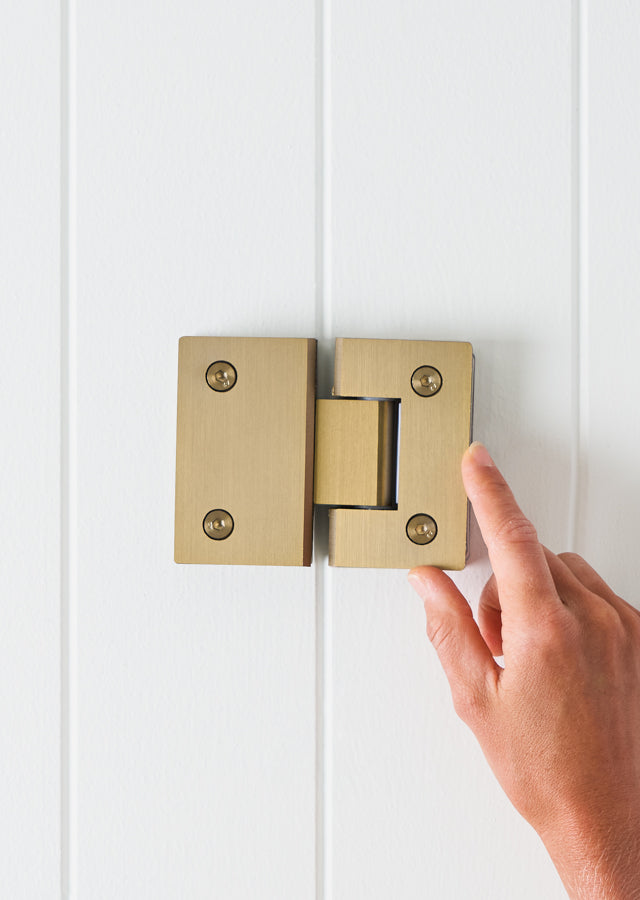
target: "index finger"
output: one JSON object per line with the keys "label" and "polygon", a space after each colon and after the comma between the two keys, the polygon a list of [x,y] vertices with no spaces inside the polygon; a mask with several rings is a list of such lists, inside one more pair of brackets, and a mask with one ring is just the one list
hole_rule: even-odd
{"label": "index finger", "polygon": [[550,604],[561,604],[543,549],[538,540],[536,530],[520,509],[508,485],[483,445],[475,442],[467,450],[462,461],[462,474],[464,485],[489,552],[489,556],[496,579],[503,613],[513,613],[529,619]]}

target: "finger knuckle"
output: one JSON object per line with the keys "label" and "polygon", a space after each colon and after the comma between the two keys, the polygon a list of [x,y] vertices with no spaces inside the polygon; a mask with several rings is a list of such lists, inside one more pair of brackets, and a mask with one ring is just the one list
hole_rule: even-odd
{"label": "finger knuckle", "polygon": [[558,553],[558,558],[567,564],[571,563],[575,563],[579,565],[584,564],[585,562],[584,558],[577,553],[570,551]]}
{"label": "finger knuckle", "polygon": [[427,636],[437,651],[442,650],[452,642],[454,634],[452,624],[443,617],[428,618],[427,623]]}
{"label": "finger knuckle", "polygon": [[574,616],[567,612],[564,607],[547,609],[544,614],[539,615],[535,634],[531,639],[538,655],[552,657],[570,652],[576,645],[580,638],[580,625]]}
{"label": "finger knuckle", "polygon": [[600,633],[605,636],[611,641],[620,641],[626,638],[626,628],[622,618],[614,606],[605,601],[593,604],[592,620],[595,627]]}
{"label": "finger knuckle", "polygon": [[537,543],[537,533],[534,526],[521,512],[507,514],[498,520],[493,532],[494,541],[502,545]]}
{"label": "finger knuckle", "polygon": [[[628,608],[629,616],[628,616],[633,633],[638,635],[640,638],[640,610],[633,606],[627,603]],[[621,603],[626,603],[623,598],[619,598]]]}
{"label": "finger knuckle", "polygon": [[454,709],[458,717],[467,724],[476,723],[482,718],[485,705],[484,697],[474,685],[467,683],[461,683],[452,688],[452,696]]}

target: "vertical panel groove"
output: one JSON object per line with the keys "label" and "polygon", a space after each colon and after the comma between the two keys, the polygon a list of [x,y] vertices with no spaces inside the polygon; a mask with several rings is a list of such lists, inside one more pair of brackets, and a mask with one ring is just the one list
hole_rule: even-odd
{"label": "vertical panel groove", "polygon": [[588,102],[587,79],[588,75],[587,38],[587,0],[573,0],[572,7],[572,408],[573,426],[570,495],[570,506],[568,520],[568,548],[575,552],[581,544],[581,531],[580,524],[583,512],[581,501],[581,489],[583,484],[586,452],[588,389],[587,346],[588,288],[588,183],[587,179],[588,141]]}
{"label": "vertical panel groove", "polygon": [[[580,57],[579,73],[580,83],[580,127],[579,131],[580,153],[580,216],[579,220],[580,266],[579,324],[579,344],[580,348],[579,367],[579,463],[579,489],[586,483],[589,394],[589,356],[588,352],[589,292],[589,194],[588,190],[589,178],[589,109],[588,76],[589,58],[588,35],[588,0],[580,0],[580,30],[579,35]],[[578,549],[582,549],[584,529],[580,526],[584,519],[585,510],[579,492],[576,507],[576,538]]]}
{"label": "vertical panel groove", "polygon": [[61,0],[60,69],[60,240],[61,384],[60,433],[61,451],[61,583],[60,587],[61,619],[61,795],[60,800],[61,822],[61,895],[68,900],[74,893],[76,807],[74,774],[76,733],[75,680],[75,620],[76,612],[75,589],[75,472],[75,407],[75,328],[76,320],[74,270],[75,236],[75,17],[74,0]]}
{"label": "vertical panel groove", "polygon": [[[316,108],[315,135],[315,281],[316,332],[319,343],[318,361],[322,391],[326,391],[332,326],[331,283],[331,131],[330,0],[316,0],[315,30],[316,40],[315,100]],[[316,900],[327,900],[331,895],[331,790],[332,715],[331,666],[331,579],[326,552],[319,556],[319,543],[316,538],[315,583],[316,681]]]}

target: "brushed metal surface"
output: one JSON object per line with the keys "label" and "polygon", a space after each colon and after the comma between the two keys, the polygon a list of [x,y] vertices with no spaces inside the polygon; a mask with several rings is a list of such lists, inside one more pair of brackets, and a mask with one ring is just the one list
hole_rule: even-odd
{"label": "brushed metal surface", "polygon": [[319,505],[384,507],[395,504],[396,462],[396,402],[389,400],[333,399],[316,401],[315,475],[314,486],[314,502]]}
{"label": "brushed metal surface", "polygon": [[[311,565],[313,458],[316,342],[310,339],[183,337],[179,343],[178,409],[176,462],[175,561],[181,563],[205,563],[271,565]],[[230,362],[238,376],[231,391],[212,391],[205,377],[210,364],[219,360]],[[224,540],[210,540],[203,528],[203,520],[210,510],[226,510],[233,517],[233,532]]]}
{"label": "brushed metal surface", "polygon": [[[397,510],[330,509],[329,560],[332,566],[407,568],[421,564],[435,565],[445,569],[462,569],[465,563],[467,527],[467,502],[460,473],[461,458],[469,443],[472,387],[472,348],[469,343],[425,341],[338,339],[336,345],[334,396],[390,398],[400,398],[400,420]],[[407,536],[406,523],[416,514],[430,515],[437,523],[437,536],[429,544],[416,545]],[[432,366],[442,375],[442,386],[435,396],[420,397],[412,388],[411,375],[421,366]]]}

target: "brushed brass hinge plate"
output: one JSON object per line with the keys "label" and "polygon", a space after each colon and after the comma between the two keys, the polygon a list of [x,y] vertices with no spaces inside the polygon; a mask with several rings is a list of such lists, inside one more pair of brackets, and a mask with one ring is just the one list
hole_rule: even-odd
{"label": "brushed brass hinge plate", "polygon": [[[185,563],[251,564],[258,565],[311,565],[313,457],[316,341],[307,339],[184,337],[179,341],[179,356],[175,528],[175,561]],[[221,362],[217,374],[225,377],[216,380],[215,364]]]}
{"label": "brushed brass hinge plate", "polygon": [[[466,563],[467,503],[460,474],[460,461],[470,437],[473,372],[473,352],[469,343],[423,341],[338,339],[336,343],[334,398],[315,401],[315,340],[299,339],[225,338],[187,337],[180,340],[176,482],[175,555],[176,562],[272,565],[310,565],[313,503],[329,506],[329,563],[338,566],[404,568],[425,564],[459,570]],[[314,483],[314,424],[315,428],[315,490]]]}
{"label": "brushed brass hinge plate", "polygon": [[[336,344],[334,395],[348,397],[397,398],[400,402],[397,505],[393,510],[330,509],[329,563],[336,566],[408,568],[421,564],[438,566],[444,569],[463,569],[466,556],[467,502],[460,471],[460,463],[470,438],[473,356],[470,343],[394,340],[337,339]],[[414,374],[426,370],[424,390]]]}

